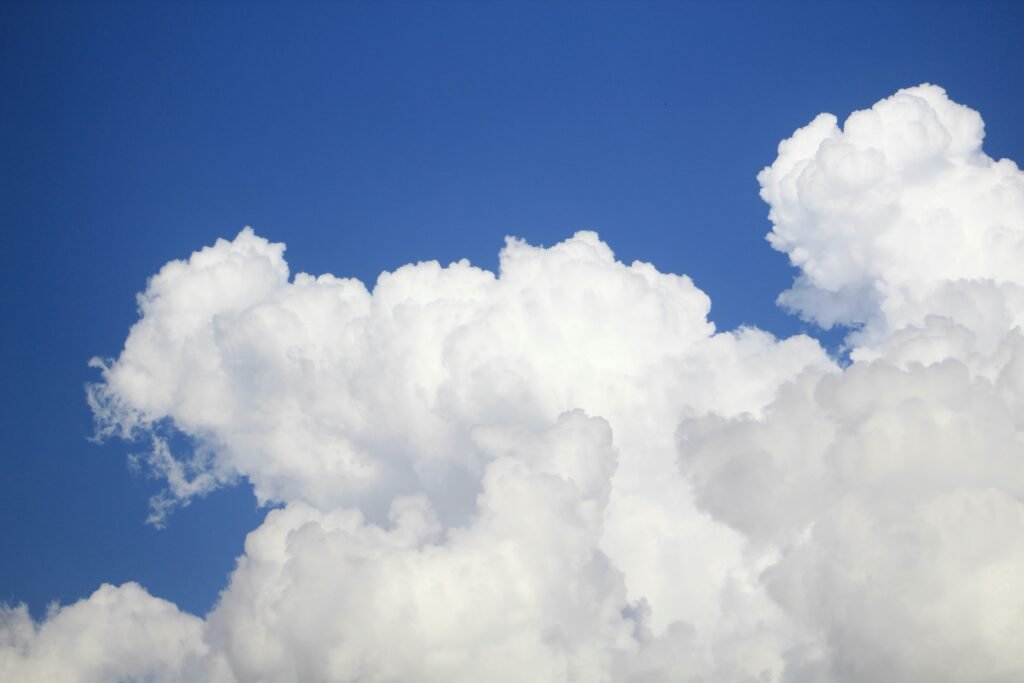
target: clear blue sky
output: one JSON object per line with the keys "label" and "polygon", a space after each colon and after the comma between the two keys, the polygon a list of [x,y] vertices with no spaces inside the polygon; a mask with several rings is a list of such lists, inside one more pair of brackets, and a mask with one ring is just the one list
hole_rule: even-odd
{"label": "clear blue sky", "polygon": [[387,3],[6,3],[0,6],[0,183],[2,356],[7,365],[0,409],[0,601],[27,602],[38,615],[49,600],[72,601],[105,582],[135,581],[200,615],[211,606],[248,532],[263,518],[246,486],[215,493],[174,514],[165,531],[146,526],[147,500],[161,485],[127,470],[131,444],[91,444],[92,423],[82,385],[99,377],[87,359],[117,354],[136,315],[134,295],[162,264],[249,225],[271,240],[286,242],[292,270],[357,276],[371,283],[379,272],[415,260],[467,258],[491,268],[506,233],[549,245],[584,227],[597,230],[623,260],[647,259],[663,270],[688,273],[713,299],[712,317],[721,329],[749,322],[783,335],[806,329],[772,303],[793,277],[784,258],[762,240],[769,227],[754,175],[773,159],[777,142],[824,110],[844,116],[903,87],[933,81],[985,116],[990,156],[1024,159],[1022,88],[1024,3],[959,2]]}

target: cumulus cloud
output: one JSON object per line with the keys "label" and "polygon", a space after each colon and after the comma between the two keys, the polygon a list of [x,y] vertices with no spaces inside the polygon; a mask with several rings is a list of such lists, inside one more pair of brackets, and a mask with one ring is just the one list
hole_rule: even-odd
{"label": "cumulus cloud", "polygon": [[[175,506],[230,482],[247,481],[261,502],[278,505],[250,536],[217,606],[200,620],[132,585],[109,587],[34,624],[22,607],[0,615],[0,678],[15,680],[276,681],[604,681],[611,682],[1010,681],[1024,677],[1014,640],[1024,619],[1024,470],[1024,340],[1020,335],[1024,182],[1015,165],[983,155],[981,117],[932,85],[904,90],[845,121],[824,114],[780,145],[778,159],[759,176],[774,228],[768,239],[801,270],[782,303],[821,325],[853,325],[850,366],[842,370],[807,336],[780,340],[753,327],[721,332],[709,321],[710,299],[688,279],[640,262],[622,264],[596,234],[584,231],[548,248],[508,239],[496,274],[462,262],[411,264],[381,276],[371,290],[354,279],[290,273],[283,248],[247,230],[161,268],[139,298],[140,317],[117,358],[94,361],[103,377],[87,389],[100,434],[150,445],[136,461],[167,481],[150,512],[160,525]],[[188,436],[189,452],[172,452],[171,433]]]}
{"label": "cumulus cloud", "polygon": [[215,672],[215,664],[203,639],[203,622],[198,618],[181,612],[172,604],[151,596],[137,584],[128,583],[118,587],[103,585],[88,598],[63,608],[53,605],[42,624],[33,623],[24,606],[13,608],[0,607],[0,681],[59,681],[71,683],[102,681],[197,680]]}
{"label": "cumulus cloud", "polygon": [[786,655],[785,681],[1007,681],[1024,679],[1024,662],[1018,636],[1024,623],[1024,412],[1024,339],[1020,334],[1024,222],[1024,178],[1012,161],[993,161],[981,152],[982,122],[976,112],[950,101],[939,87],[923,86],[903,91],[849,118],[841,131],[834,117],[823,115],[780,145],[779,159],[759,176],[774,224],[769,241],[789,254],[802,273],[781,301],[820,322],[864,325],[851,336],[853,364],[841,373],[806,373],[786,385],[758,417],[703,416],[680,423],[680,459],[700,507],[776,557],[760,576],[760,585],[802,632]]}
{"label": "cumulus cloud", "polygon": [[905,89],[865,110],[851,114],[840,129],[836,116],[825,113],[781,143],[776,161],[760,173],[761,195],[770,206],[773,229],[768,238],[773,247],[786,253],[801,273],[793,287],[779,297],[782,304],[827,327],[836,324],[864,326],[852,339],[864,355],[887,335],[908,325],[921,325],[928,315],[941,315],[968,326],[986,349],[997,343],[1004,329],[1021,324],[1024,306],[1024,177],[1013,160],[993,160],[982,151],[984,125],[980,114],[949,99],[942,87],[924,85]]}
{"label": "cumulus cloud", "polygon": [[[680,426],[682,462],[692,479],[700,505],[747,536],[755,545],[773,548],[778,557],[760,578],[767,592],[806,633],[805,651],[794,657],[788,681],[1011,681],[1024,677],[1024,658],[1018,645],[1024,614],[1024,453],[1020,413],[1012,410],[995,384],[972,375],[963,363],[953,360],[901,369],[882,360],[853,366],[841,375],[806,376],[783,390],[761,420],[695,419]],[[1024,353],[1018,342],[1013,355]]]}
{"label": "cumulus cloud", "polygon": [[453,515],[470,511],[487,457],[473,442],[472,429],[489,425],[545,425],[564,411],[579,408],[620,421],[640,439],[666,427],[686,411],[755,412],[779,383],[808,364],[828,362],[814,341],[800,337],[780,343],[756,329],[716,335],[707,316],[711,301],[685,277],[659,273],[647,263],[621,264],[595,234],[584,232],[547,250],[510,239],[502,252],[499,276],[462,262],[443,267],[434,262],[409,265],[381,276],[371,294],[359,280],[301,274],[290,280],[282,248],[245,230],[236,237],[163,267],[140,297],[141,320],[132,330],[119,359],[103,367],[103,383],[91,386],[89,395],[104,433],[127,435],[147,432],[164,420],[208,447],[177,469],[160,454],[155,460],[174,494],[182,499],[240,475],[250,480],[260,501],[302,501],[318,506],[355,505],[380,516],[393,496],[422,491],[448,501]]}
{"label": "cumulus cloud", "polygon": [[[168,423],[200,444],[194,453],[177,459],[159,438],[148,460],[169,485],[154,502],[153,519],[160,522],[174,500],[184,501],[241,476],[250,482],[260,500],[323,513],[357,512],[376,543],[388,543],[396,503],[415,497],[441,529],[432,546],[446,562],[415,560],[421,574],[450,572],[484,550],[453,542],[463,534],[496,542],[502,537],[484,521],[485,504],[499,500],[502,516],[539,514],[544,505],[501,494],[515,479],[490,480],[498,463],[574,411],[603,420],[615,442],[614,467],[580,468],[598,453],[574,451],[579,466],[559,475],[588,491],[586,509],[601,522],[581,529],[552,527],[551,549],[569,545],[579,532],[619,581],[600,584],[617,613],[653,633],[710,628],[722,618],[718,594],[748,580],[737,533],[696,513],[675,460],[674,429],[680,419],[691,415],[756,413],[782,383],[807,367],[833,367],[818,343],[804,336],[782,341],[754,328],[718,334],[707,318],[710,301],[687,277],[660,273],[647,263],[621,264],[595,234],[584,232],[548,249],[509,239],[496,275],[461,262],[442,267],[434,262],[410,265],[382,275],[371,293],[359,281],[300,274],[290,279],[282,248],[247,231],[163,268],[140,297],[141,321],[132,329],[120,358],[100,365],[104,381],[88,390],[102,432],[129,437],[160,432]],[[545,581],[583,581],[584,564],[569,564]],[[529,582],[527,547],[510,538],[501,542],[519,550],[515,564]],[[311,665],[315,660],[298,651],[287,651],[285,666]],[[555,633],[562,627],[554,615],[530,627]],[[522,638],[510,625],[493,637]],[[496,623],[508,620],[498,601],[492,616]],[[326,598],[302,583],[314,603]],[[357,668],[337,678],[370,675]],[[345,610],[341,594],[327,603]],[[459,679],[450,666],[439,679]],[[750,626],[743,621],[727,628],[739,632]],[[277,527],[296,517],[282,513]],[[536,666],[562,667],[539,658]],[[695,653],[710,644],[694,641]],[[502,640],[495,651],[513,646]]]}

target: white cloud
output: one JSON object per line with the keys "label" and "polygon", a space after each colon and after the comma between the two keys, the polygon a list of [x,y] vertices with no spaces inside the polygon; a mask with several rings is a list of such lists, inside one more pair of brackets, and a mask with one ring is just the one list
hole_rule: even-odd
{"label": "white cloud", "polygon": [[[754,330],[716,336],[706,316],[711,302],[685,277],[661,274],[648,264],[621,265],[594,233],[582,233],[547,250],[511,240],[502,252],[500,278],[461,261],[444,268],[432,262],[406,266],[381,276],[371,295],[359,281],[299,274],[290,283],[281,245],[269,244],[246,229],[233,242],[222,242],[163,268],[140,298],[141,320],[132,330],[120,358],[103,369],[104,383],[91,388],[90,395],[105,433],[131,434],[164,420],[209,446],[212,456],[202,473],[223,481],[239,473],[251,480],[261,501],[304,501],[322,507],[353,503],[381,513],[393,495],[438,487],[450,498],[452,481],[478,479],[484,463],[468,432],[477,424],[541,425],[578,406],[598,415],[636,417],[663,429],[684,411],[756,412],[780,382],[808,364],[827,362],[814,341],[800,337],[781,344]],[[209,488],[178,480],[181,497]],[[470,507],[476,491],[472,486],[461,496]],[[753,373],[768,360],[773,371]],[[743,391],[731,384],[743,376]]]}
{"label": "white cloud", "polygon": [[964,323],[978,336],[978,342],[990,349],[1007,329],[1021,323],[1024,308],[1024,176],[1012,160],[995,161],[982,152],[984,124],[978,113],[949,99],[941,87],[924,85],[904,90],[848,117],[841,130],[834,115],[823,114],[780,144],[778,159],[759,175],[762,197],[769,203],[774,227],[768,238],[773,247],[787,253],[802,275],[779,301],[821,324],[865,324],[864,332],[854,337],[856,345],[872,347],[892,332],[936,314]]}
{"label": "white cloud", "polygon": [[[133,586],[108,587],[34,625],[22,608],[5,611],[0,629],[0,671],[19,679],[293,681],[786,681],[1006,681],[1024,678],[1024,661],[1012,646],[1024,613],[1024,475],[1020,433],[1024,403],[1024,343],[1015,328],[1024,312],[1018,235],[1024,228],[1024,185],[1012,161],[994,162],[981,153],[982,119],[932,86],[920,86],[850,116],[843,130],[826,114],[782,144],[778,160],[759,176],[775,227],[769,239],[803,270],[784,302],[821,323],[859,324],[851,367],[840,371],[807,336],[778,340],[754,328],[717,333],[707,317],[711,301],[687,277],[661,273],[647,263],[622,264],[593,232],[544,248],[509,239],[496,275],[468,264],[412,264],[382,275],[371,292],[357,280],[289,273],[283,249],[248,230],[162,268],[139,298],[140,316],[118,358],[97,363],[103,377],[88,393],[102,435],[145,439],[154,448],[140,460],[168,482],[151,515],[160,524],[172,507],[238,478],[250,482],[261,501],[281,503],[251,535],[217,607],[202,621]],[[163,435],[175,428],[197,445],[188,455],[173,455]]]}
{"label": "white cloud", "polygon": [[[168,492],[183,498],[240,475],[251,481],[260,500],[311,505],[322,510],[355,506],[373,522],[383,523],[392,500],[405,495],[425,495],[447,528],[472,521],[483,474],[494,456],[479,444],[479,434],[493,429],[545,429],[567,410],[581,409],[610,422],[622,458],[600,543],[629,576],[629,595],[650,600],[653,624],[662,629],[675,620],[713,621],[719,609],[715,592],[740,558],[735,534],[695,515],[675,463],[673,432],[680,417],[691,414],[757,412],[779,384],[807,366],[832,366],[817,343],[803,336],[782,342],[754,329],[716,335],[706,317],[710,301],[687,278],[659,273],[649,264],[621,265],[594,233],[583,233],[545,250],[511,239],[502,252],[500,277],[462,262],[443,268],[432,262],[411,265],[381,276],[371,295],[358,281],[299,275],[289,282],[279,247],[246,232],[162,269],[141,298],[142,319],[131,332],[121,357],[104,370],[105,384],[93,387],[91,396],[107,432],[131,433],[168,419],[202,444],[207,457],[176,468],[161,456],[157,472],[172,476]],[[703,556],[680,569],[663,559]],[[256,280],[252,291],[236,285],[231,277]],[[157,519],[171,498],[158,498]],[[227,296],[217,296],[211,283],[227,288]]]}
{"label": "white cloud", "polygon": [[[218,482],[245,476],[262,500],[288,504],[287,510],[314,510],[332,525],[333,515],[359,513],[373,543],[390,543],[388,510],[413,495],[439,520],[440,534],[426,557],[414,547],[399,558],[425,575],[444,575],[465,564],[483,564],[500,538],[482,507],[503,490],[487,484],[507,451],[520,451],[531,435],[555,428],[567,411],[582,410],[608,425],[618,455],[615,469],[577,469],[567,477],[603,492],[586,506],[601,524],[552,531],[548,552],[582,542],[616,578],[588,591],[611,606],[594,652],[581,652],[579,664],[552,649],[547,657],[510,623],[488,636],[502,657],[536,660],[536,667],[582,667],[589,681],[625,656],[611,634],[642,627],[657,635],[697,628],[690,666],[702,671],[714,665],[709,628],[719,628],[738,641],[754,626],[750,618],[726,626],[719,594],[751,582],[735,532],[696,513],[675,462],[674,429],[682,416],[755,413],[772,397],[777,386],[807,367],[834,367],[817,343],[803,336],[780,342],[758,329],[716,334],[706,316],[711,302],[687,278],[659,273],[650,264],[620,264],[595,234],[584,232],[548,249],[508,240],[497,276],[462,262],[443,268],[433,262],[410,265],[382,275],[371,294],[358,281],[301,275],[289,280],[281,249],[245,230],[232,242],[224,241],[162,269],[140,298],[141,316],[118,359],[102,366],[104,383],[90,388],[90,397],[104,433],[138,436],[168,421],[200,443],[199,455],[179,463],[160,440],[150,461],[169,486],[153,512],[158,522],[171,501],[205,493]],[[532,578],[529,546],[505,539],[525,580],[538,591],[589,580],[582,560]],[[530,614],[531,638],[597,618],[573,616],[577,607],[566,603],[567,614]],[[371,586],[332,597],[340,589],[302,585],[294,601],[343,605],[347,598],[372,595]],[[498,497],[537,532],[545,502]],[[278,667],[314,666],[316,658],[286,648]],[[257,623],[257,614],[226,621],[233,583],[215,623]],[[429,677],[423,661],[413,658],[400,678],[409,680],[416,669]],[[431,675],[451,681],[459,675],[450,663]],[[577,466],[597,455],[574,449]],[[280,628],[302,631],[293,614]],[[235,653],[238,670],[251,671],[242,654]],[[496,602],[494,624],[507,622]],[[241,649],[266,657],[272,648]],[[341,630],[334,637],[348,643],[352,636]],[[584,645],[567,636],[570,650]],[[371,576],[386,568],[380,559]],[[370,639],[365,648],[385,647]],[[625,625],[621,613],[635,614]]]}
{"label": "white cloud", "polygon": [[760,175],[764,196],[772,206],[772,245],[788,252],[803,273],[782,301],[823,322],[865,323],[865,329],[852,337],[855,363],[840,374],[807,373],[782,390],[760,419],[707,417],[684,421],[679,430],[681,463],[693,485],[699,506],[743,533],[753,545],[778,557],[762,575],[762,585],[803,633],[787,656],[786,681],[1007,681],[1024,679],[1024,656],[1017,642],[1024,623],[1024,380],[1024,339],[1020,336],[1024,219],[1024,178],[1011,161],[994,162],[981,152],[982,123],[977,113],[950,101],[939,87],[909,88],[849,118],[842,132],[826,114],[782,144],[778,161]]}
{"label": "white cloud", "polygon": [[[747,535],[756,546],[775,551],[779,559],[762,575],[763,585],[787,614],[803,628],[814,657],[796,656],[788,681],[1010,681],[1024,678],[1024,655],[1017,646],[1024,617],[1024,445],[1018,380],[1003,374],[994,382],[972,374],[964,362],[950,360],[902,369],[884,360],[855,364],[841,375],[807,376],[785,389],[767,410],[765,420],[700,418],[681,425],[681,462],[691,477],[700,506]],[[1024,356],[1024,345],[1016,335],[1009,352],[1016,367]]]}
{"label": "white cloud", "polygon": [[180,612],[173,604],[150,596],[138,584],[128,583],[118,587],[103,584],[91,597],[62,608],[53,606],[42,624],[34,624],[23,606],[16,608],[0,607],[0,680],[27,683],[58,681],[65,683],[108,683],[112,681],[154,681],[213,680],[228,673],[211,654],[203,639],[203,622],[199,618]]}
{"label": "white cloud", "polygon": [[298,502],[271,514],[262,528],[250,536],[245,557],[210,622],[213,640],[223,645],[240,679],[306,680],[499,681],[532,680],[607,680],[617,655],[634,647],[633,623],[621,613],[626,602],[623,578],[597,546],[615,455],[607,422],[571,412],[543,433],[487,434],[497,457],[485,469],[477,519],[469,527],[444,530],[423,497],[400,499],[392,504],[390,529],[367,525],[354,510],[321,512]]}

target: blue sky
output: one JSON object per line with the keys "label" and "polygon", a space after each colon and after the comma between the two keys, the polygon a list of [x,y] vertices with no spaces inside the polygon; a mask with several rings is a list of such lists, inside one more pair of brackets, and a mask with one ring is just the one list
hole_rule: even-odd
{"label": "blue sky", "polygon": [[38,616],[50,600],[69,602],[90,594],[100,583],[133,580],[198,615],[211,608],[249,532],[264,518],[246,485],[220,490],[175,512],[163,531],[144,524],[148,499],[161,484],[127,468],[127,456],[144,448],[118,441],[96,444],[83,386],[99,377],[89,358],[117,356],[137,313],[134,297],[161,265],[250,225],[269,240],[286,242],[292,270],[353,276],[372,284],[378,273],[414,261],[460,259],[492,269],[505,234],[548,246],[581,229],[595,229],[623,261],[647,260],[664,272],[686,273],[713,299],[712,319],[722,330],[749,323],[781,335],[815,330],[773,304],[795,273],[763,239],[771,227],[754,176],[774,159],[777,143],[824,110],[842,117],[904,87],[932,81],[985,116],[987,154],[1024,160],[1021,3],[949,2],[496,3],[85,3],[6,2],[0,9],[0,134],[3,144],[0,271],[3,357],[9,360],[0,414],[0,539],[0,601],[27,603]]}

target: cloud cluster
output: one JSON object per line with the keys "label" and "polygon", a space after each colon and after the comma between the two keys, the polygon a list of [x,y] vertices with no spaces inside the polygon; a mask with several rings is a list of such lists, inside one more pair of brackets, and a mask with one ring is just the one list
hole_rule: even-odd
{"label": "cloud cluster", "polygon": [[[173,508],[228,482],[245,479],[261,501],[279,505],[251,535],[217,606],[200,620],[132,585],[109,587],[34,624],[22,607],[0,612],[0,678],[6,680],[129,681],[453,681],[709,682],[1008,681],[1024,679],[1024,660],[1015,644],[1024,616],[1024,341],[1017,327],[1023,315],[1024,180],[1015,165],[982,154],[982,118],[932,85],[899,92],[839,126],[825,114],[780,145],[779,158],[759,176],[771,210],[773,246],[788,253],[801,274],[782,302],[819,323],[860,326],[850,339],[854,363],[841,370],[810,337],[779,340],[756,328],[717,332],[708,318],[710,299],[689,280],[642,263],[624,264],[590,231],[547,248],[508,239],[497,275],[468,264],[418,263],[382,275],[371,291],[357,280],[289,273],[282,247],[245,231],[162,268],[139,298],[140,316],[117,359],[96,362],[103,379],[87,391],[101,434],[153,443],[143,461],[168,483],[150,511],[159,524]],[[186,434],[195,448],[174,454],[167,435]]]}

